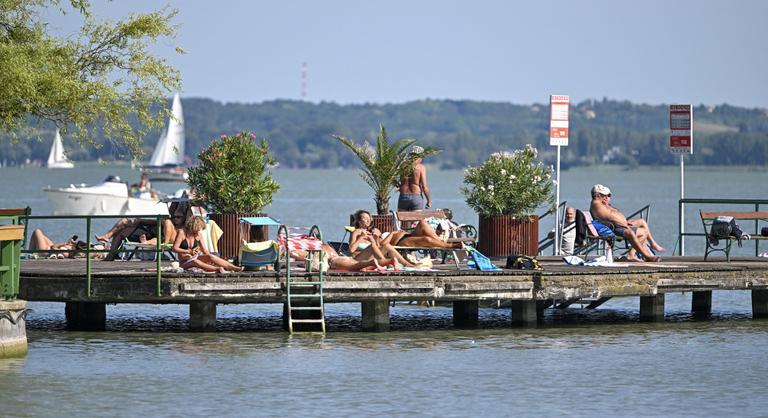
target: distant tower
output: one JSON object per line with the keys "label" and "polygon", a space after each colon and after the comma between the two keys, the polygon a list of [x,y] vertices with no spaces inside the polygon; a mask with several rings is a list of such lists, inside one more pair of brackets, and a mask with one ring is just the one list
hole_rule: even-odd
{"label": "distant tower", "polygon": [[303,62],[302,66],[301,77],[301,100],[304,101],[307,99],[307,62]]}

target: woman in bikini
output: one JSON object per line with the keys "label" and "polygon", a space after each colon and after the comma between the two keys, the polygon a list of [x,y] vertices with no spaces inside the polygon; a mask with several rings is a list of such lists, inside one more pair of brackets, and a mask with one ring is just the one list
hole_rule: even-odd
{"label": "woman in bikini", "polygon": [[205,229],[205,222],[200,216],[193,216],[187,220],[184,226],[176,235],[173,247],[173,251],[178,254],[181,265],[185,270],[195,267],[199,268],[207,272],[217,272],[224,273],[228,271],[239,272],[243,271],[244,267],[240,266],[236,266],[214,255],[210,254],[202,243],[203,238],[201,231]]}
{"label": "woman in bikini", "polygon": [[360,261],[365,261],[376,260],[380,262],[390,259],[394,259],[404,266],[412,267],[415,265],[403,257],[393,246],[389,241],[390,237],[394,234],[385,234],[383,239],[382,234],[377,228],[372,227],[372,219],[369,212],[362,210],[358,210],[354,215],[354,223],[355,229],[350,236],[349,247],[349,251],[354,259]]}
{"label": "woman in bikini", "polygon": [[[390,266],[395,270],[400,270],[401,265],[396,258],[386,258],[378,259],[371,257],[366,260],[358,260],[352,257],[340,255],[328,244],[323,244],[322,248],[324,253],[328,258],[329,269],[333,270],[348,271],[360,271],[367,268],[380,269],[384,267]],[[293,250],[290,255],[298,260],[306,260],[308,252],[304,250]]]}

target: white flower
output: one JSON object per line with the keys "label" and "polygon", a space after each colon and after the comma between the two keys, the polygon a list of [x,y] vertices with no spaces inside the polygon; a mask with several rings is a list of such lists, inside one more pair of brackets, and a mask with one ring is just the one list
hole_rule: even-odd
{"label": "white flower", "polygon": [[516,178],[517,177],[513,174],[511,175],[510,176],[510,180],[515,180]]}
{"label": "white flower", "polygon": [[491,191],[495,190],[494,189],[494,184],[493,186],[492,184],[488,186],[488,189]]}
{"label": "white flower", "polygon": [[501,171],[501,175],[506,175],[507,173],[507,171],[506,170],[502,168]]}
{"label": "white flower", "polygon": [[539,176],[535,176],[534,179],[534,183],[537,183],[541,181],[541,177]]}

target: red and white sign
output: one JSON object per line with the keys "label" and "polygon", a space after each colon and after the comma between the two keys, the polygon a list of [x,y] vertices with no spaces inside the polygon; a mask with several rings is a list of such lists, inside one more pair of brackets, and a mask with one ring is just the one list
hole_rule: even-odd
{"label": "red and white sign", "polygon": [[688,104],[672,104],[669,109],[670,143],[670,149],[673,154],[693,154],[693,124],[692,105]]}
{"label": "red and white sign", "polygon": [[568,146],[569,128],[569,95],[550,95],[550,146]]}

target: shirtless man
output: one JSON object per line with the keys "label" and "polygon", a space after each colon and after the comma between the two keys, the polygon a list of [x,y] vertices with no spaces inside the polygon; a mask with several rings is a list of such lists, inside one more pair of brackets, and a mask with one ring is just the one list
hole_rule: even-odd
{"label": "shirtless man", "polygon": [[[401,179],[399,183],[399,189],[400,195],[398,201],[398,210],[403,211],[411,211],[431,208],[431,201],[426,172],[426,168],[422,163],[422,158],[419,157],[414,160],[412,173],[408,176]],[[422,147],[414,145],[411,149],[410,154],[414,156],[419,156],[425,151]],[[427,200],[423,206],[422,196]]]}
{"label": "shirtless man", "polygon": [[609,221],[615,225],[614,233],[619,236],[623,237],[629,241],[632,247],[628,254],[628,261],[641,261],[637,256],[638,251],[646,261],[657,262],[660,258],[652,254],[645,245],[650,242],[651,248],[655,251],[664,251],[664,248],[655,241],[647,224],[644,220],[627,220],[625,216],[618,210],[610,205],[611,192],[609,188],[600,184],[598,184],[592,187],[591,192],[592,199],[590,209],[593,219]]}

